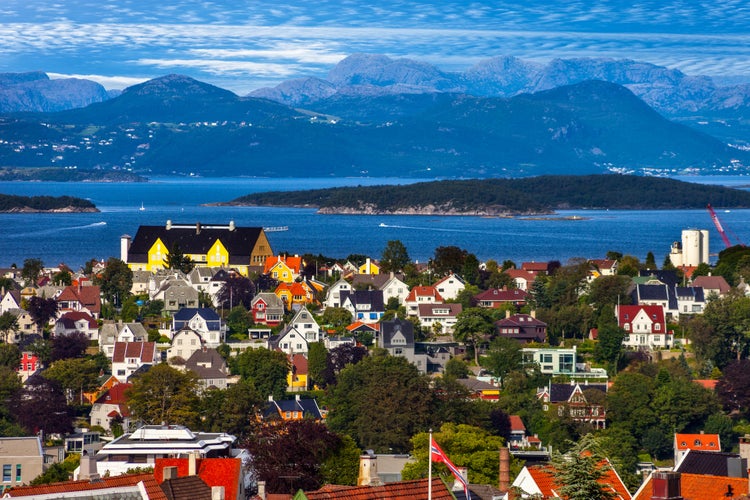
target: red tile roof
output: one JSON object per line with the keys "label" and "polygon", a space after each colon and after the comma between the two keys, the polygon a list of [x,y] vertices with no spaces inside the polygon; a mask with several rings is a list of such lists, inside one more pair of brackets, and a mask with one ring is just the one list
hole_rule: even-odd
{"label": "red tile roof", "polygon": [[[532,466],[527,469],[542,494],[544,498],[558,498],[557,490],[561,487],[556,482],[553,476],[554,469],[550,466]],[[598,481],[602,484],[608,485],[615,494],[617,499],[630,500],[631,496],[629,492],[616,472],[610,467],[606,474]]]}
{"label": "red tile roof", "polygon": [[90,286],[67,286],[56,299],[59,302],[63,301],[72,302],[78,302],[95,314],[99,313],[101,309],[100,287],[98,286],[88,285]]}
{"label": "red tile roof", "polygon": [[[681,497],[687,500],[712,499],[738,499],[750,493],[750,487],[747,478],[741,478],[685,473],[680,474]],[[633,500],[652,500],[653,496],[653,477],[649,476],[634,495]],[[730,486],[734,496],[726,496]]]}
{"label": "red tile roof", "polygon": [[97,329],[98,325],[97,320],[87,313],[83,311],[70,311],[63,314],[58,320],[60,322],[68,329],[75,328],[75,322],[82,320],[88,321],[88,328],[93,329]]}
{"label": "red tile roof", "polygon": [[675,434],[675,445],[677,450],[694,450],[720,452],[721,450],[719,434],[679,434]]}
{"label": "red tile roof", "polygon": [[[666,324],[664,316],[664,310],[662,306],[658,305],[621,305],[617,307],[618,322],[619,326],[626,329],[629,333],[633,331],[632,327],[625,328],[625,325],[631,325],[641,311],[648,317],[651,322],[651,333],[662,334],[666,333]],[[656,324],[660,325],[658,329],[653,328]]]}
{"label": "red tile roof", "polygon": [[133,386],[129,383],[119,383],[114,385],[107,391],[102,394],[94,403],[97,404],[124,404],[128,401],[125,395],[126,390]]}
{"label": "red tile roof", "polygon": [[[388,483],[381,486],[356,486],[358,487],[328,485],[316,491],[305,492],[305,497],[310,500],[427,500],[428,490],[428,479],[423,479]],[[432,484],[432,500],[453,500],[454,498],[449,489],[441,479],[433,477]]]}
{"label": "red tile roof", "polygon": [[526,430],[525,426],[520,416],[516,415],[510,415],[510,420],[511,430],[514,431],[521,431],[525,432]]}
{"label": "red tile roof", "polygon": [[[196,460],[196,471],[198,476],[209,486],[223,486],[225,490],[225,499],[236,499],[238,496],[238,489],[241,479],[242,470],[241,459],[237,458],[200,458]],[[164,468],[172,466],[177,467],[179,477],[189,476],[189,458],[157,458],[154,465],[154,476],[159,483],[163,483]]]}
{"label": "red tile roof", "polygon": [[151,473],[143,474],[132,474],[110,477],[106,477],[94,482],[85,480],[58,482],[45,485],[15,487],[6,493],[10,498],[24,497],[47,498],[57,498],[53,495],[60,495],[65,493],[111,489],[137,485],[142,482],[150,500],[167,500],[166,496]]}
{"label": "red tile roof", "polygon": [[308,361],[306,357],[300,353],[289,356],[291,364],[293,368],[296,375],[308,375]]}
{"label": "red tile roof", "polygon": [[298,256],[291,256],[287,257],[279,255],[280,256],[271,256],[267,257],[264,266],[264,274],[268,274],[270,271],[277,263],[282,262],[286,264],[286,266],[290,268],[293,273],[299,274],[302,266],[302,258]]}
{"label": "red tile roof", "polygon": [[435,287],[431,286],[416,286],[411,289],[409,294],[405,300],[409,302],[416,302],[418,297],[433,297],[435,302],[444,302],[444,300]]}
{"label": "red tile roof", "polygon": [[490,289],[475,296],[475,299],[479,301],[492,302],[520,302],[525,301],[528,294],[526,291],[518,289]]}
{"label": "red tile roof", "polygon": [[156,344],[153,342],[115,342],[114,348],[113,359],[112,361],[116,363],[124,363],[126,358],[137,358],[143,363],[153,363],[156,356]]}

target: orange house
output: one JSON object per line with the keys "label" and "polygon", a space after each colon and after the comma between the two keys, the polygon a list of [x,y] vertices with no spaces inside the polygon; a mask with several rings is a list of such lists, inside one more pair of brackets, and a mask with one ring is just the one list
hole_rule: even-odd
{"label": "orange house", "polygon": [[284,256],[280,255],[267,257],[264,266],[264,274],[268,275],[272,278],[280,282],[291,283],[299,276],[304,265],[303,259],[299,256]]}

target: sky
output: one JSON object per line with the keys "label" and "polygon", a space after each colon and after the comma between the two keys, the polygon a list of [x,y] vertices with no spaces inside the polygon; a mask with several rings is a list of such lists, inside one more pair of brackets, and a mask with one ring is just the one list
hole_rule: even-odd
{"label": "sky", "polygon": [[370,1],[338,0],[295,1],[231,0],[0,0],[0,72],[44,71],[54,78],[73,77],[95,80],[109,89],[118,89],[171,73],[183,74],[244,95],[257,88],[277,85],[286,80],[311,76],[322,78],[342,59],[354,53],[369,53],[429,62],[444,71],[463,71],[486,58],[508,55],[543,63],[555,58],[600,57],[638,60],[681,70],[688,75],[705,75],[729,82],[750,82],[750,3],[745,0],[650,0],[642,1],[520,0],[442,1],[436,2],[389,0]]}

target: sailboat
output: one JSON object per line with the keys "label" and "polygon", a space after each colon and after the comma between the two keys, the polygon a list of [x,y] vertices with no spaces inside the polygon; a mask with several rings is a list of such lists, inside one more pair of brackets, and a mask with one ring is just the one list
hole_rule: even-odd
{"label": "sailboat", "polygon": [[142,201],[140,208],[139,207],[139,211],[145,211],[145,207]]}

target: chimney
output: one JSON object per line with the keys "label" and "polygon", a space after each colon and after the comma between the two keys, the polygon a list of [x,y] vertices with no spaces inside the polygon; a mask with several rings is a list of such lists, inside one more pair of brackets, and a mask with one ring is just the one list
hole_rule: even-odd
{"label": "chimney", "polygon": [[178,476],[178,467],[174,466],[167,466],[169,467],[164,467],[163,472],[163,481],[171,480],[172,479],[176,479]]}
{"label": "chimney", "polygon": [[536,312],[535,310],[531,310],[529,314],[532,318],[536,319]]}
{"label": "chimney", "polygon": [[229,225],[229,231],[234,231],[236,228],[234,220],[230,220]]}
{"label": "chimney", "polygon": [[502,447],[499,452],[499,480],[498,487],[501,493],[507,493],[510,488],[510,450],[506,447]]}
{"label": "chimney", "polygon": [[[452,486],[452,491],[456,492],[459,491],[464,491],[464,487],[462,483],[458,479],[454,479],[453,488]],[[463,479],[468,484],[468,467],[457,467],[458,471]]]}
{"label": "chimney", "polygon": [[96,459],[92,450],[84,450],[81,456],[80,463],[79,480],[88,480],[92,482],[100,480],[100,476],[98,473]]}
{"label": "chimney", "polygon": [[511,314],[510,310],[508,309],[506,309],[506,319],[509,318],[510,318]]}
{"label": "chimney", "polygon": [[197,471],[197,462],[198,452],[192,452],[188,454],[188,476],[195,476]]}
{"label": "chimney", "polygon": [[167,220],[166,225],[166,230],[171,230],[172,226],[172,222],[171,220]]}
{"label": "chimney", "polygon": [[211,489],[211,500],[225,500],[225,490],[224,486],[212,486]]}
{"label": "chimney", "polygon": [[258,492],[257,490],[257,495],[260,500],[266,500],[266,482],[264,481],[258,481],[257,484]]}
{"label": "chimney", "polygon": [[201,231],[201,224],[202,223],[198,222],[196,224],[196,235],[199,235]]}
{"label": "chimney", "polygon": [[121,255],[120,259],[125,263],[128,263],[128,254],[131,243],[131,237],[127,234],[121,235],[121,240],[120,251]]}
{"label": "chimney", "polygon": [[652,476],[652,500],[682,500],[681,491],[680,476],[680,472],[654,472]]}
{"label": "chimney", "polygon": [[727,474],[729,477],[742,478],[748,478],[748,472],[747,459],[741,457],[731,456],[727,458]]}
{"label": "chimney", "polygon": [[357,483],[358,486],[381,486],[383,483],[378,474],[377,469],[377,457],[373,451],[374,450],[367,450],[364,454],[360,456],[360,462],[359,473]]}

